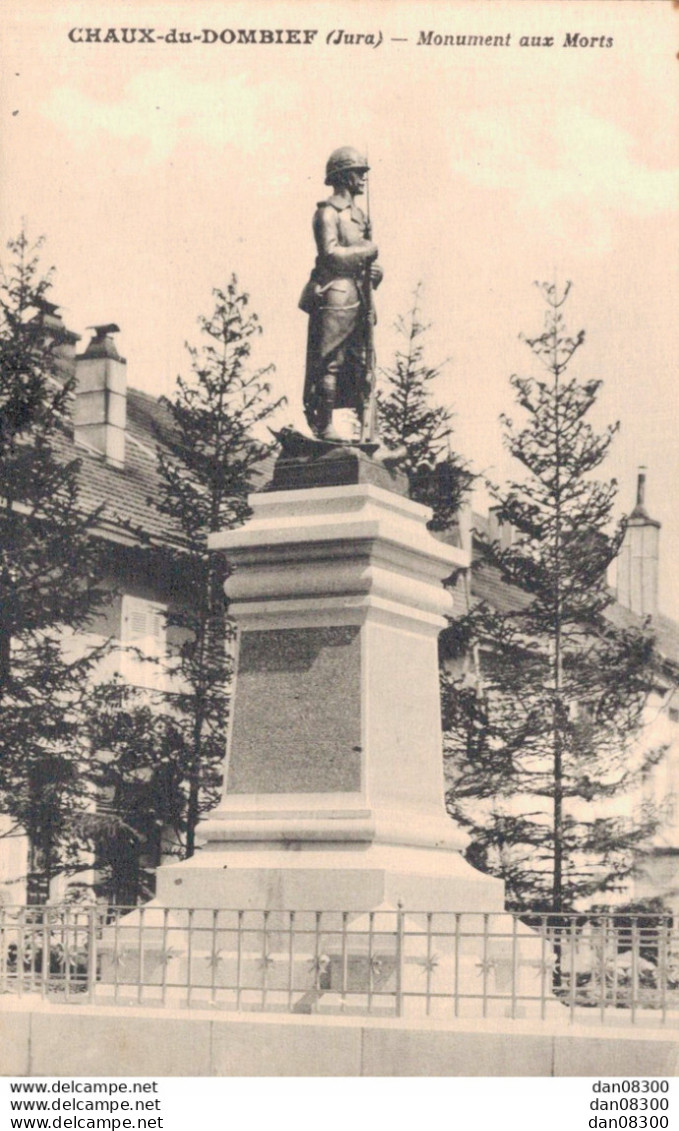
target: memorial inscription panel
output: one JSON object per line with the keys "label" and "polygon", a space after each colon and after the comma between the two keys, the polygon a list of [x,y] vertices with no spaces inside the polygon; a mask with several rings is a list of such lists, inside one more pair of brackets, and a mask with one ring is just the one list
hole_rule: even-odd
{"label": "memorial inscription panel", "polygon": [[361,787],[360,686],[360,630],[356,625],[269,630],[245,630],[240,636],[237,687],[228,773],[228,794],[358,792]]}

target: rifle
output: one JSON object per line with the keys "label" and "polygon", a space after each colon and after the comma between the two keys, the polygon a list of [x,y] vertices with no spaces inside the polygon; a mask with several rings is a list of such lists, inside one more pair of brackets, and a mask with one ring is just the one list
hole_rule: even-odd
{"label": "rifle", "polygon": [[[372,284],[371,279],[371,264],[367,263],[365,268],[363,280],[363,295],[366,323],[366,383],[368,387],[368,394],[363,405],[360,438],[361,443],[372,443],[375,437],[376,425],[376,363],[374,341],[374,326],[375,316]],[[366,209],[367,213],[366,234],[367,239],[372,239],[372,229],[370,208],[369,175],[366,181]]]}

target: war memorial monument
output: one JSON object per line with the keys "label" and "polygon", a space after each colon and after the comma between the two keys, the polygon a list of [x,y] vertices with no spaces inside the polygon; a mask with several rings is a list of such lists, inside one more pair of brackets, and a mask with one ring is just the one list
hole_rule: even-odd
{"label": "war memorial monument", "polygon": [[[284,988],[293,1012],[319,1012],[350,991],[359,1010],[361,993],[393,995],[396,969],[413,982],[410,1006],[417,1014],[423,967],[442,986],[441,1004],[450,1009],[449,986],[469,979],[476,1012],[479,994],[472,984],[484,980],[483,1009],[502,971],[516,986],[546,970],[530,934],[507,916],[507,936],[503,939],[504,884],[472,867],[462,856],[467,837],[445,813],[437,638],[453,608],[444,580],[469,565],[467,551],[437,539],[428,531],[429,509],[407,497],[407,478],[395,469],[376,432],[374,407],[373,294],[382,276],[368,220],[355,201],[365,188],[367,160],[347,146],[332,153],[325,174],[333,195],[319,203],[312,221],[318,256],[299,303],[309,318],[304,405],[312,437],[288,429],[279,434],[281,449],[270,484],[250,496],[251,518],[240,528],[212,535],[211,549],[227,555],[234,570],[227,583],[230,613],[238,626],[236,670],[222,801],[198,829],[203,846],[191,859],[159,868],[155,900],[144,909],[145,962],[165,954],[158,977],[204,989],[249,979],[255,992],[264,976],[268,997]],[[432,943],[431,916],[476,913],[486,926],[459,940],[450,927]],[[335,412],[354,409],[359,437],[344,441],[335,428]],[[396,923],[410,948],[410,956],[393,954],[400,943]],[[184,923],[192,944],[175,948]],[[139,959],[130,943],[130,978]]]}

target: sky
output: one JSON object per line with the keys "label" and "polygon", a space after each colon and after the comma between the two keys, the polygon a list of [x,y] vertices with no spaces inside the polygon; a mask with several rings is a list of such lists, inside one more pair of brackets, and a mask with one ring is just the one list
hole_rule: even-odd
{"label": "sky", "polygon": [[[500,482],[515,470],[502,444],[501,412],[513,413],[510,374],[537,372],[519,335],[540,332],[544,307],[534,281],[573,282],[566,312],[570,329],[587,331],[573,374],[605,382],[592,418],[599,426],[619,419],[621,429],[601,475],[618,478],[620,510],[633,507],[638,465],[647,466],[647,508],[662,522],[660,588],[661,610],[679,619],[678,401],[676,375],[679,340],[679,9],[668,0],[480,0],[228,3],[60,2],[6,0],[0,44],[0,240],[3,246],[24,222],[30,236],[45,235],[43,262],[56,268],[53,299],[86,345],[90,324],[115,321],[130,385],[157,395],[171,393],[176,375],[188,369],[184,343],[198,341],[197,317],[211,308],[211,291],[236,273],[264,327],[254,360],[275,365],[274,392],[289,399],[278,421],[301,426],[306,317],[296,307],[315,255],[310,224],[316,202],[325,197],[324,164],[332,149],[349,144],[369,152],[371,217],[385,277],[377,296],[378,364],[388,365],[396,344],[394,320],[407,311],[419,282],[427,331],[427,360],[445,363],[434,394],[455,412],[455,446],[477,472]],[[315,30],[310,45],[220,42],[240,29]],[[86,29],[153,28],[153,43],[82,42]],[[417,44],[430,31],[436,35],[491,35],[504,41],[494,46]],[[160,40],[173,28],[195,36],[189,44]],[[480,486],[474,504],[483,509],[488,497]],[[341,31],[345,42],[328,44],[327,35]],[[359,33],[382,42],[346,42]]]}

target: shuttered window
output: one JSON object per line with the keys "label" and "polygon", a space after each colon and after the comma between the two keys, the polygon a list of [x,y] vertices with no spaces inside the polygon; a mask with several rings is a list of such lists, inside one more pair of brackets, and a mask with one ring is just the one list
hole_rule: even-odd
{"label": "shuttered window", "polygon": [[124,594],[122,601],[121,628],[121,643],[128,648],[123,653],[121,661],[121,672],[127,681],[139,687],[160,690],[164,689],[166,676],[165,663],[167,656],[165,618],[166,611],[164,605]]}

